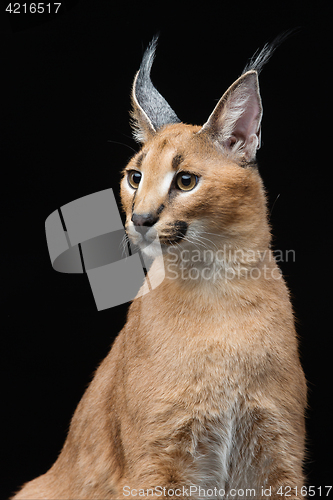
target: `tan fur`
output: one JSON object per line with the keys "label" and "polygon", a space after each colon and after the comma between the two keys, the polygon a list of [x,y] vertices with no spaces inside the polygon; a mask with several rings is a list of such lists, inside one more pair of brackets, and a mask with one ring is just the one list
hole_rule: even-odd
{"label": "tan fur", "polygon": [[[280,499],[276,489],[287,486],[301,488],[304,484],[302,465],[304,450],[304,410],[306,403],[306,384],[299,361],[293,315],[288,292],[271,252],[265,193],[257,168],[251,164],[245,164],[241,153],[217,147],[203,129],[189,125],[176,124],[166,126],[151,136],[125,169],[121,187],[123,207],[127,215],[127,229],[134,240],[136,235],[131,220],[134,191],[128,187],[127,172],[134,168],[143,172],[143,181],[134,198],[134,210],[141,213],[156,212],[163,203],[164,208],[155,227],[164,248],[163,261],[156,259],[149,273],[150,278],[166,270],[164,282],[148,294],[134,300],[129,309],[127,323],[118,336],[109,354],[100,366],[74,414],[66,442],[57,461],[46,474],[25,485],[14,499],[100,499],[143,498],[139,490],[157,487],[171,489],[196,487],[225,489],[227,499],[231,489],[255,488],[257,499],[262,498],[262,488],[272,488],[272,499]],[[162,181],[172,169],[172,160],[177,154],[182,156],[181,170],[195,173],[200,178],[197,187],[192,192],[171,194],[161,188]],[[222,261],[219,265],[217,279],[191,279],[212,266],[203,253],[204,249],[221,250]],[[176,219],[189,223],[189,239],[173,244],[174,254],[166,250],[172,225]],[[187,257],[199,249],[203,259],[185,264],[180,276],[180,251],[188,248]],[[123,496],[125,485],[138,495]]]}

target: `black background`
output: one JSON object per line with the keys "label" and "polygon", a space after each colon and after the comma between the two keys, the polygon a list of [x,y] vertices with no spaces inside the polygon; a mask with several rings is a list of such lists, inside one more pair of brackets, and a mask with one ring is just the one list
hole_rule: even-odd
{"label": "black background", "polygon": [[160,32],[160,40],[152,75],[153,82],[184,122],[203,124],[223,92],[239,75],[248,59],[258,48],[284,30],[300,27],[278,50],[260,76],[264,112],[262,149],[257,153],[260,168],[269,196],[275,249],[295,251],[295,260],[280,264],[292,293],[300,342],[301,357],[309,385],[308,436],[309,457],[307,463],[308,484],[318,486],[332,484],[333,471],[332,454],[331,290],[330,286],[331,262],[331,124],[329,120],[328,99],[332,92],[330,23],[331,11],[318,2],[203,2],[199,3],[141,2],[86,1],[63,2],[57,15],[5,14],[6,2],[2,5],[0,58],[2,90],[1,132],[0,136],[3,208],[2,213],[2,281],[5,294],[1,354],[2,381],[1,496],[5,499],[23,483],[46,471],[55,460],[63,444],[71,417],[98,363],[105,357],[115,336],[125,321],[127,305],[97,313],[87,276],[56,273],[50,264],[44,232],[44,222],[48,215],[62,205],[83,196],[111,187],[117,192],[121,170],[138,147],[132,139],[128,116],[132,80],[139,66],[144,49],[155,33]]}

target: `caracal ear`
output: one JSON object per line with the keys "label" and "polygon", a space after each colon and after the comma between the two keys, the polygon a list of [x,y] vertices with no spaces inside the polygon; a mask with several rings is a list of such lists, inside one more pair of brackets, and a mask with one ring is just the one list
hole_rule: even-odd
{"label": "caracal ear", "polygon": [[134,138],[139,142],[144,143],[152,137],[162,126],[173,123],[179,123],[180,121],[176,114],[167,102],[154,86],[151,81],[150,76],[151,68],[153,63],[157,42],[157,37],[154,37],[144,54],[139,70],[136,75],[134,80],[132,92],[132,111],[131,113]]}
{"label": "caracal ear", "polygon": [[199,132],[201,134],[208,134],[214,142],[240,156],[246,160],[251,161],[255,159],[257,149],[260,147],[260,132],[262,113],[262,107],[259,89],[258,74],[256,70],[250,70],[245,73],[233,83],[231,87],[227,90],[218,103],[207,121]]}

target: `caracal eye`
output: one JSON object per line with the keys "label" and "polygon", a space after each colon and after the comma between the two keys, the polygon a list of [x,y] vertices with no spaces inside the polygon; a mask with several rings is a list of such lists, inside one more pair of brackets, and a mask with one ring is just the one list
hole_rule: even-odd
{"label": "caracal eye", "polygon": [[180,190],[185,191],[189,191],[193,189],[197,184],[198,180],[197,176],[193,174],[185,172],[181,172],[177,174],[176,181],[176,185]]}
{"label": "caracal eye", "polygon": [[128,173],[128,180],[129,184],[132,188],[137,189],[141,180],[142,176],[143,175],[139,172],[135,170],[133,170]]}

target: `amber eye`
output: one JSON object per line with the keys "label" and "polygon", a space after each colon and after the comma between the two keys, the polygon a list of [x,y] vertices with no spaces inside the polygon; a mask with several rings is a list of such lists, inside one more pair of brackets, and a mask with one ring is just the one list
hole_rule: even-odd
{"label": "amber eye", "polygon": [[198,181],[198,177],[196,175],[189,173],[184,172],[180,172],[179,174],[178,172],[176,179],[176,183],[177,187],[183,191],[189,191],[193,189],[196,185]]}
{"label": "amber eye", "polygon": [[139,172],[135,170],[133,170],[128,173],[128,181],[131,187],[135,189],[137,189],[141,180],[142,176],[143,175]]}

